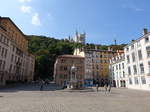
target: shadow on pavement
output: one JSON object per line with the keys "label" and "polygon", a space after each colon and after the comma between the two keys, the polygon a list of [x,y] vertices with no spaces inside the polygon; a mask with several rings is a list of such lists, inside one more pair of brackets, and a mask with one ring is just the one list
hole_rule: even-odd
{"label": "shadow on pavement", "polygon": [[82,93],[89,92],[94,92],[96,91],[92,88],[86,88],[82,89],[65,89],[61,92],[72,92],[70,93],[74,92],[78,92]]}
{"label": "shadow on pavement", "polygon": [[[40,85],[38,84],[16,84],[18,85],[5,86],[7,87],[0,88],[0,92],[12,92],[27,91],[40,91]],[[62,87],[59,86],[55,84],[47,84],[49,85],[44,85],[44,87],[42,91],[53,91],[62,90]]]}

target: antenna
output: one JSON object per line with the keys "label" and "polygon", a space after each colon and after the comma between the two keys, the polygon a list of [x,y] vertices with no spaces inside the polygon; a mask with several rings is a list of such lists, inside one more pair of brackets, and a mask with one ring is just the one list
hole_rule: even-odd
{"label": "antenna", "polygon": [[78,30],[76,28],[76,35],[78,35]]}
{"label": "antenna", "polygon": [[117,44],[117,40],[115,38],[114,43],[116,46]]}

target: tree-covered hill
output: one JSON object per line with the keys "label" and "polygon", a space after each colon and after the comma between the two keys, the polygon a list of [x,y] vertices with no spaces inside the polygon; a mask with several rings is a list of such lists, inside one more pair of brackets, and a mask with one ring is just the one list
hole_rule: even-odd
{"label": "tree-covered hill", "polygon": [[50,38],[43,36],[39,36],[29,35],[31,36],[27,36],[29,41],[29,52],[35,55],[36,59],[35,68],[35,79],[39,79],[40,78],[44,79],[48,78],[52,80],[53,76],[53,72],[54,66],[55,61],[58,55],[69,54],[73,54],[74,48],[77,47],[82,46],[79,44],[69,42],[66,40],[60,40],[52,38]]}
{"label": "tree-covered hill", "polygon": [[[82,46],[81,44],[74,43],[67,40],[61,40],[53,38],[49,38],[44,36],[40,36],[30,35],[31,36],[27,36],[27,37],[29,41],[29,52],[35,55],[36,59],[35,68],[35,80],[40,78],[45,79],[47,79],[48,78],[52,80],[53,78],[54,63],[55,63],[57,56],[65,54],[73,54],[74,49],[78,47],[83,47],[87,49],[95,49],[95,44],[86,44],[86,46]],[[120,45],[109,45],[111,46],[105,45],[96,45],[97,47],[97,49],[106,50],[110,47],[114,49],[115,50],[124,49],[122,48],[126,45],[124,44]]]}

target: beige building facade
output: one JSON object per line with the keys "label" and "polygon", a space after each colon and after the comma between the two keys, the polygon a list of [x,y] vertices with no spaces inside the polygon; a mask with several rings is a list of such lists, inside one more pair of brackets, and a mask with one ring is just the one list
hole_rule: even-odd
{"label": "beige building facade", "polygon": [[94,80],[99,80],[99,81],[104,79],[108,77],[109,75],[109,59],[115,55],[117,53],[111,50],[106,50],[90,49],[75,49],[74,54],[75,55],[79,55],[83,57],[85,57],[85,78],[87,81],[88,84],[89,83],[91,82],[88,82],[89,79],[89,81]]}
{"label": "beige building facade", "polygon": [[32,81],[33,79],[34,71],[35,57],[31,54],[28,51],[28,41],[26,37],[21,31],[13,22],[10,18],[2,17],[0,17],[0,85],[4,85],[7,83],[5,82],[14,81]]}
{"label": "beige building facade", "polygon": [[55,83],[62,86],[67,86],[65,85],[69,84],[69,82],[71,78],[71,70],[72,66],[75,66],[77,68],[76,72],[77,84],[78,82],[77,86],[79,87],[83,87],[84,85],[84,76],[85,72],[84,71],[84,57],[71,55],[62,55],[58,57],[55,63],[54,68],[54,77]]}

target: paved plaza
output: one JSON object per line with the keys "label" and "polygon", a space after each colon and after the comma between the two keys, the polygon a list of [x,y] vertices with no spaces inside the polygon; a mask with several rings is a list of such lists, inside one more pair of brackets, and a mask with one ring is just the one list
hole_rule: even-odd
{"label": "paved plaza", "polygon": [[113,88],[111,93],[107,93],[107,94],[102,90],[98,92],[92,89],[80,90],[81,91],[62,90],[54,85],[50,85],[45,87],[45,91],[39,91],[39,86],[33,85],[28,85],[24,86],[21,86],[4,89],[0,89],[0,112],[150,112],[150,92],[146,91],[142,91],[123,89],[117,89]]}

